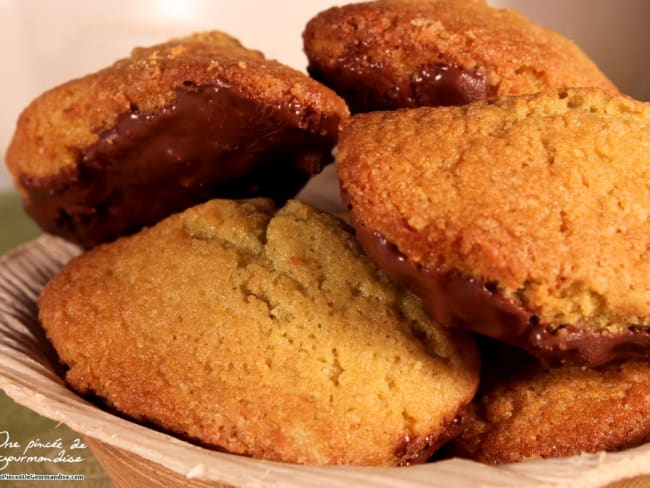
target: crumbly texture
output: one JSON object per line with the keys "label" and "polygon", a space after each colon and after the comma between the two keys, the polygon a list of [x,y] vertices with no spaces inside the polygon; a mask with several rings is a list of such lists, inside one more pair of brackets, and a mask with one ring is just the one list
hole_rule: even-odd
{"label": "crumbly texture", "polygon": [[65,379],[78,393],[95,395],[119,412],[206,444],[249,456],[297,463],[387,465],[407,463],[430,445],[446,440],[459,412],[470,402],[478,385],[478,354],[471,337],[438,327],[422,310],[419,300],[395,286],[365,258],[348,227],[337,219],[292,200],[278,212],[268,199],[238,201],[215,200],[168,218],[152,228],[92,250],[67,264],[47,285],[40,300],[40,319],[61,360],[70,368]]}
{"label": "crumbly texture", "polygon": [[344,125],[337,156],[338,172],[344,194],[348,196],[354,219],[370,230],[378,232],[414,262],[431,269],[443,266],[475,279],[536,315],[541,323],[553,330],[565,324],[596,332],[619,333],[631,326],[650,326],[650,220],[650,105],[621,96],[610,97],[596,89],[579,89],[508,98],[492,103],[477,103],[462,107],[430,108],[357,115]]}
{"label": "crumbly texture", "polygon": [[[598,87],[615,94],[616,88],[576,44],[555,32],[536,25],[513,10],[491,8],[482,0],[382,0],[335,7],[320,13],[309,22],[304,33],[304,48],[309,60],[309,69],[316,77],[341,93],[355,112],[423,105],[418,99],[416,86],[428,77],[426,69],[442,65],[458,66],[484,76],[493,94],[498,97],[539,92],[550,88],[573,87]],[[412,98],[404,95],[414,89]]]}
{"label": "crumbly texture", "polygon": [[636,446],[650,441],[650,364],[642,361],[631,361],[609,365],[598,370],[571,366],[550,370],[543,369],[532,358],[511,349],[492,344],[493,351],[483,356],[484,369],[481,380],[481,390],[471,409],[466,429],[449,447],[448,454],[493,464],[510,463],[539,458],[572,456],[585,452],[614,451]]}
{"label": "crumbly texture", "polygon": [[96,73],[70,81],[46,92],[31,103],[20,116],[15,133],[7,153],[7,164],[15,179],[18,190],[22,189],[21,177],[38,178],[57,175],[67,168],[73,168],[78,164],[77,157],[78,150],[97,141],[101,132],[114,126],[120,114],[127,113],[135,106],[141,112],[153,112],[170,104],[177,96],[177,88],[187,81],[197,86],[224,83],[238,91],[244,97],[272,106],[291,108],[297,110],[344,116],[348,113],[345,103],[328,89],[299,72],[273,60],[266,60],[261,52],[244,48],[237,40],[222,32],[214,31],[195,34],[150,47],[134,49],[130,56]]}

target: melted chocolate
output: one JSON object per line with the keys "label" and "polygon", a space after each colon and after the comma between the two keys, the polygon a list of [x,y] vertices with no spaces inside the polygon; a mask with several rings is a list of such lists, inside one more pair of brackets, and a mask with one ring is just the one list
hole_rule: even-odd
{"label": "melted chocolate", "polygon": [[438,268],[432,269],[420,266],[410,260],[380,234],[369,231],[362,225],[355,221],[357,238],[369,257],[394,280],[422,298],[425,309],[436,321],[445,326],[464,328],[518,346],[538,357],[546,366],[557,366],[563,364],[578,364],[594,367],[618,360],[650,357],[650,329],[631,326],[624,332],[616,334],[583,330],[573,326],[563,326],[553,331],[547,326],[541,323],[531,311],[491,290],[486,285],[453,269]]}
{"label": "melted chocolate", "polygon": [[153,112],[141,112],[136,105],[119,116],[115,126],[100,132],[98,141],[90,146],[77,148],[77,166],[51,177],[41,178],[22,177],[21,182],[28,192],[25,208],[44,230],[77,242],[87,247],[139,230],[143,226],[152,224],[172,213],[215,197],[227,198],[270,197],[281,202],[293,196],[315,172],[331,161],[331,151],[338,138],[338,116],[328,117],[301,107],[274,107],[259,101],[248,99],[226,85],[198,86],[187,83],[178,89],[174,103]]}
{"label": "melted chocolate", "polygon": [[455,64],[429,64],[421,66],[408,80],[399,81],[389,68],[380,62],[367,65],[366,60],[360,60],[356,54],[342,56],[334,69],[326,71],[313,65],[308,68],[309,73],[316,79],[329,86],[339,93],[347,102],[352,113],[359,113],[377,110],[392,110],[400,108],[411,108],[423,106],[446,106],[463,105],[476,101],[494,97],[496,93],[495,87],[489,85],[484,75],[476,71],[472,71]]}
{"label": "melted chocolate", "polygon": [[466,406],[462,412],[449,421],[445,423],[441,432],[436,436],[415,436],[405,435],[401,440],[395,452],[395,456],[402,459],[398,466],[408,466],[427,462],[431,457],[439,448],[452,439],[458,436],[462,430],[466,416]]}
{"label": "melted chocolate", "polygon": [[457,65],[437,65],[423,66],[420,71],[412,76],[410,89],[411,95],[409,107],[424,106],[451,106],[464,105],[472,102],[489,98],[495,95],[496,90],[488,85],[484,76],[477,72],[466,70]]}

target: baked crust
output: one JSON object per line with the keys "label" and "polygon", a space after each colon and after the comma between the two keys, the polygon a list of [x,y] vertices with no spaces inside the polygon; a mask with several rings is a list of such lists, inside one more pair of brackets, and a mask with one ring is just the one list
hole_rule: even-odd
{"label": "baked crust", "polygon": [[350,229],[339,220],[292,200],[278,212],[268,199],[237,201],[215,200],[177,214],[142,232],[95,248],[67,264],[46,287],[39,302],[42,325],[68,371],[65,380],[80,394],[92,394],[118,411],[206,445],[254,457],[298,463],[325,464],[398,465],[425,461],[434,449],[459,431],[459,418],[478,386],[478,354],[470,336],[438,326],[425,314],[418,299],[390,282],[362,253]]}
{"label": "baked crust", "polygon": [[[621,96],[609,96],[596,89],[575,89],[447,108],[428,108],[357,115],[344,125],[337,155],[338,174],[356,226],[381,235],[412,263],[430,271],[453,272],[477,284],[479,288],[523,310],[530,320],[522,328],[535,327],[558,334],[554,350],[562,352],[576,329],[604,339],[632,333],[627,342],[644,339],[640,354],[649,349],[647,329],[650,325],[649,234],[650,189],[647,185],[650,160],[650,105]],[[509,339],[503,324],[493,324],[498,338]],[[616,346],[625,353],[624,343]]]}
{"label": "baked crust", "polygon": [[266,195],[280,201],[293,197],[310,176],[331,161],[331,151],[337,140],[339,121],[349,114],[345,102],[330,90],[301,73],[243,47],[238,41],[221,32],[208,32],[177,39],[152,47],[134,49],[130,56],[101,71],[60,85],[35,99],[20,116],[6,159],[29,214],[47,231],[90,246],[149,225],[171,213],[216,196],[235,198]]}
{"label": "baked crust", "polygon": [[334,7],[318,14],[307,25],[303,35],[304,48],[309,60],[309,73],[341,94],[355,113],[427,105],[457,105],[484,98],[535,93],[551,88],[572,87],[597,87],[613,94],[618,90],[577,45],[556,32],[534,24],[513,10],[491,8],[483,0],[382,0]]}
{"label": "baked crust", "polygon": [[542,368],[533,358],[501,345],[490,343],[483,351],[482,360],[483,366],[480,391],[468,414],[468,421],[462,434],[450,444],[447,454],[492,464],[514,463],[532,459],[575,456],[585,452],[616,451],[637,446],[650,440],[650,367],[646,361],[629,361],[592,369],[570,366],[549,370]]}

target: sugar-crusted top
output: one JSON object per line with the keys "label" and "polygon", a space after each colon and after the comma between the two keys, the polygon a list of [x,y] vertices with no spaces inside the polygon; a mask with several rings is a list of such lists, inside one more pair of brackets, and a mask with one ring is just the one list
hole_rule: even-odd
{"label": "sugar-crusted top", "polygon": [[354,116],[343,128],[337,158],[342,189],[349,197],[354,217],[371,230],[378,231],[414,261],[425,266],[454,268],[485,282],[493,282],[500,292],[525,306],[549,325],[584,325],[595,330],[619,330],[630,325],[650,325],[650,105],[621,96],[608,96],[600,91],[583,89],[551,92],[453,108],[428,108]]}
{"label": "sugar-crusted top", "polygon": [[349,228],[335,218],[293,201],[277,212],[270,200],[215,200],[179,213],[133,236],[95,248],[69,263],[47,286],[40,301],[40,319],[62,361],[69,365],[67,380],[77,391],[92,392],[125,414],[236,453],[296,463],[389,465],[411,460],[443,440],[460,409],[472,400],[478,381],[478,354],[470,337],[438,326],[424,312],[418,299],[391,283],[362,253]]}
{"label": "sugar-crusted top", "polygon": [[482,365],[481,391],[469,412],[467,427],[459,437],[451,443],[449,454],[491,464],[520,462],[528,459],[572,456],[587,452],[614,451],[639,445],[650,440],[650,404],[647,400],[650,390],[650,370],[647,361],[628,361],[594,369],[575,366],[566,366],[549,370],[542,367],[531,357],[490,343],[482,352]]}
{"label": "sugar-crusted top", "polygon": [[221,32],[215,31],[191,35],[150,47],[133,49],[131,55],[98,72],[68,82],[46,92],[32,102],[20,116],[15,134],[7,154],[7,162],[20,188],[17,175],[40,177],[56,174],[66,167],[74,167],[76,163],[76,150],[90,145],[97,141],[99,132],[113,127],[119,115],[128,112],[134,107],[143,112],[155,111],[173,102],[177,88],[186,83],[194,85],[225,84],[246,98],[304,114],[305,124],[317,122],[314,113],[344,116],[348,113],[345,103],[330,90],[301,73],[276,61],[268,60],[259,52],[245,48],[234,38]]}
{"label": "sugar-crusted top", "polygon": [[618,90],[576,44],[558,33],[534,24],[514,10],[491,8],[482,0],[381,0],[334,7],[320,13],[309,22],[304,33],[305,50],[312,65],[326,71],[337,67],[352,77],[368,72],[381,72],[398,86],[409,82],[424,66],[441,65],[456,65],[483,74],[498,96],[534,93],[550,88],[571,87],[598,87],[615,94]]}

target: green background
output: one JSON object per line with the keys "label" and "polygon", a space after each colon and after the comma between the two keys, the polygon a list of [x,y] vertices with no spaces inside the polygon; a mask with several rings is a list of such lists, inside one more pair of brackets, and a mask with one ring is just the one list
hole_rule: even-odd
{"label": "green background", "polygon": [[[0,456],[20,456],[31,441],[45,443],[60,440],[67,454],[84,458],[84,462],[74,463],[12,463],[0,473],[15,474],[31,473],[44,474],[49,473],[82,474],[86,477],[84,481],[0,481],[0,488],[38,486],[42,488],[48,486],[64,487],[69,486],[89,488],[109,488],[113,486],[88,448],[69,450],[76,438],[84,442],[79,435],[63,425],[41,416],[17,404],[0,390],[0,433],[7,431],[11,442],[18,442],[22,448],[0,447]],[[0,254],[4,254],[13,248],[38,236],[41,232],[24,213],[18,194],[6,192],[0,194]],[[34,447],[25,455],[55,457],[61,449],[55,448],[51,449]],[[1,434],[0,443],[6,440],[6,434]]]}

